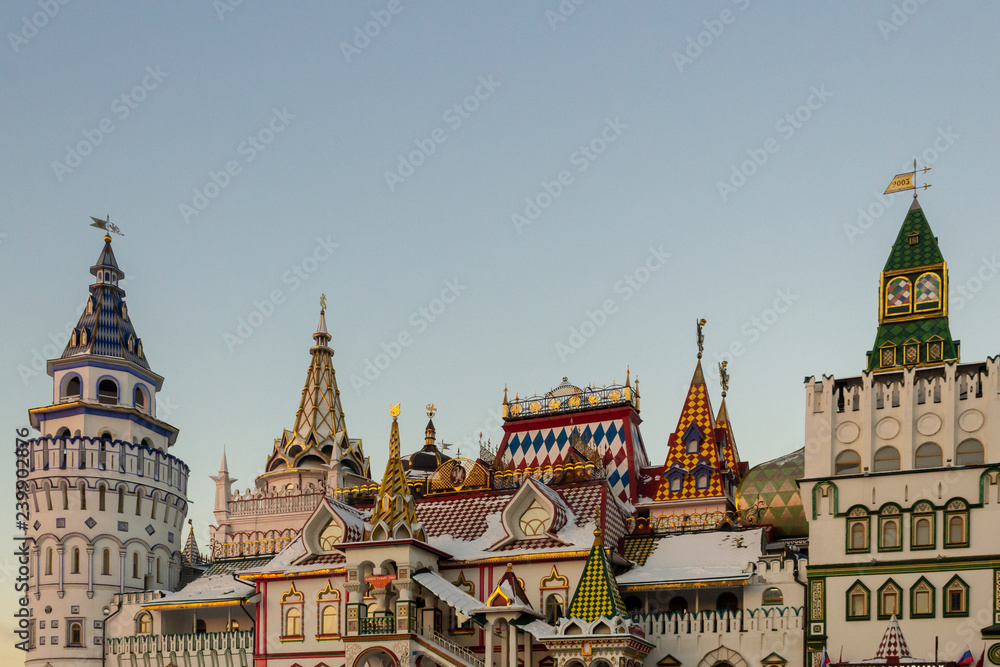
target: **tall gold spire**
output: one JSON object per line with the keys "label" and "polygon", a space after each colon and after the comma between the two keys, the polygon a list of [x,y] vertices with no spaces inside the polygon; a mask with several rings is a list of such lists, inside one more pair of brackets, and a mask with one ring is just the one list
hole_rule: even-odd
{"label": "tall gold spire", "polygon": [[417,520],[414,501],[410,491],[400,457],[401,448],[397,418],[400,413],[400,403],[391,407],[390,414],[393,418],[390,435],[389,454],[385,472],[379,488],[378,495],[366,533],[368,538],[375,541],[412,538],[425,541],[426,537],[422,527]]}

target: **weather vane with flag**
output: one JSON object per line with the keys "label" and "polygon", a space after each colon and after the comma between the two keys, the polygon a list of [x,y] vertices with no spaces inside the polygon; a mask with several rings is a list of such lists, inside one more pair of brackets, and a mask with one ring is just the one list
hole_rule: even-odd
{"label": "weather vane with flag", "polygon": [[98,228],[110,233],[113,233],[124,237],[124,235],[118,226],[110,222],[110,216],[107,214],[106,219],[102,220],[91,216],[92,223],[90,226]]}
{"label": "weather vane with flag", "polygon": [[921,187],[925,190],[932,185],[925,183],[921,186],[915,184],[915,176],[918,172],[924,174],[932,169],[929,167],[925,167],[921,170],[917,169],[915,158],[913,164],[914,170],[910,172],[905,172],[895,175],[891,182],[883,194],[888,194],[908,190],[914,190],[914,199],[917,196],[916,191]]}

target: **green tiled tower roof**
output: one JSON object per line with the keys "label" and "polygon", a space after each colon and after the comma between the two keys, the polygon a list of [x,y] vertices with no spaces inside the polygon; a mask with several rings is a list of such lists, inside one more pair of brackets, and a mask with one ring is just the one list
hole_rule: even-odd
{"label": "green tiled tower roof", "polygon": [[771,525],[771,536],[776,539],[807,536],[808,532],[808,524],[801,497],[796,480],[804,476],[804,447],[785,456],[757,465],[750,470],[741,483],[738,492],[737,505],[740,512],[756,507],[760,507],[760,525]]}
{"label": "green tiled tower roof", "polygon": [[601,617],[624,616],[626,609],[617,583],[606,557],[601,531],[598,528],[595,532],[595,540],[573,598],[567,612],[567,618],[577,618],[589,623]]}
{"label": "green tiled tower roof", "polygon": [[948,287],[947,267],[936,238],[918,201],[914,198],[901,227],[880,277],[879,298],[879,326],[873,348],[868,354],[867,371],[886,371],[959,359],[959,342],[952,339],[948,317]]}
{"label": "green tiled tower roof", "polygon": [[[916,198],[915,197],[901,227],[883,271],[887,272],[939,264],[944,262],[938,243]],[[917,244],[911,245],[909,239],[915,232],[920,240]]]}

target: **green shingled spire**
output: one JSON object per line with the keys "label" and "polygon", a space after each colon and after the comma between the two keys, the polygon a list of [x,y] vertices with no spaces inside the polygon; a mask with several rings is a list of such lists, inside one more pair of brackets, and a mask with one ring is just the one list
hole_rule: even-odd
{"label": "green shingled spire", "polygon": [[595,529],[595,540],[573,598],[567,612],[567,618],[577,618],[589,623],[601,617],[625,616],[626,609],[617,583],[606,557],[601,530]]}
{"label": "green shingled spire", "polygon": [[948,319],[948,282],[947,267],[937,241],[915,196],[881,275],[879,327],[873,349],[869,351],[867,369],[871,371],[883,371],[938,363],[959,358],[959,342],[952,339]]}

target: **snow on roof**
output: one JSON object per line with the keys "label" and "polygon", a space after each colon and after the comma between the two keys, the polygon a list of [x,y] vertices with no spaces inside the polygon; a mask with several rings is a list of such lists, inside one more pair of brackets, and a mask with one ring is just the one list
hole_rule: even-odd
{"label": "snow on roof", "polygon": [[413,579],[433,593],[452,607],[468,617],[472,617],[477,609],[484,604],[434,571],[426,570],[413,573]]}
{"label": "snow on roof", "polygon": [[198,578],[179,591],[168,594],[162,598],[147,603],[141,606],[152,608],[166,605],[231,600],[236,601],[249,596],[254,592],[254,586],[235,580],[233,574],[206,575]]}
{"label": "snow on roof", "polygon": [[755,563],[762,553],[763,528],[737,532],[710,532],[675,535],[661,538],[643,565],[617,577],[619,585],[660,583],[749,578],[751,571],[751,563]]}

